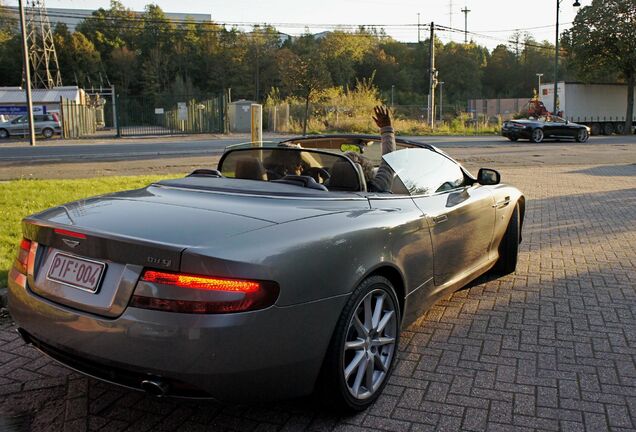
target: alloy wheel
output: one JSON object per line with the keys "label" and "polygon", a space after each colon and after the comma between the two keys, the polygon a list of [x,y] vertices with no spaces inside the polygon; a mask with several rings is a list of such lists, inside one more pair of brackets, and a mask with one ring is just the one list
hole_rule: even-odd
{"label": "alloy wheel", "polygon": [[358,304],[350,321],[344,346],[343,365],[344,379],[351,395],[358,400],[363,400],[372,397],[387,377],[395,352],[396,337],[398,329],[396,314],[396,306],[391,296],[381,289],[377,289],[368,293]]}
{"label": "alloy wheel", "polygon": [[532,141],[536,143],[539,143],[543,141],[544,135],[543,130],[542,130],[538,128],[532,132]]}
{"label": "alloy wheel", "polygon": [[582,129],[578,132],[578,141],[581,142],[586,142],[588,139],[589,135],[587,131],[588,130]]}

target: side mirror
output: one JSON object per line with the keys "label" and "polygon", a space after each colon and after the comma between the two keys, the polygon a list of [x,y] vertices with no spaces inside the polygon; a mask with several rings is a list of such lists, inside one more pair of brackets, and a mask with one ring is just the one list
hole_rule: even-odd
{"label": "side mirror", "polygon": [[481,168],[478,173],[477,180],[479,184],[484,185],[495,185],[499,184],[501,180],[501,176],[499,172],[493,169]]}

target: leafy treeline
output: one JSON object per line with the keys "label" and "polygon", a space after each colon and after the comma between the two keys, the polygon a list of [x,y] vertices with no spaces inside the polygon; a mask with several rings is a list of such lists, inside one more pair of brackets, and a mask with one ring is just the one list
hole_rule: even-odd
{"label": "leafy treeline", "polygon": [[[309,34],[293,38],[287,37],[271,26],[256,26],[249,33],[213,23],[175,22],[170,20],[157,5],[147,5],[143,14],[136,14],[119,2],[113,0],[109,9],[99,9],[71,32],[63,25],[56,25],[54,37],[64,83],[89,87],[111,82],[122,91],[135,95],[218,93],[231,87],[233,99],[243,98],[262,101],[274,87],[281,98],[292,94],[308,101],[317,90],[327,87],[352,87],[358,81],[372,77],[387,102],[393,86],[396,105],[425,104],[428,88],[429,47],[426,39],[420,44],[399,42],[376,30],[362,27],[353,32],[335,31],[318,36]],[[440,81],[444,81],[444,103],[463,108],[468,98],[530,97],[537,84],[536,73],[543,73],[543,81],[553,81],[554,46],[547,42],[537,42],[527,34],[516,34],[517,43],[501,44],[491,51],[479,44],[436,41],[436,60]],[[22,75],[19,45],[19,27],[15,21],[3,16],[0,8],[0,85],[20,85]],[[569,52],[566,47],[562,53],[561,78],[576,78],[568,72]]]}

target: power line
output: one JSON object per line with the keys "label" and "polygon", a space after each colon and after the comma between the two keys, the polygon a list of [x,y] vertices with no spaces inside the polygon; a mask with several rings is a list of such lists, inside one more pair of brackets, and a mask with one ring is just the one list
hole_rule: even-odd
{"label": "power line", "polygon": [[[367,29],[402,28],[406,29],[411,28],[416,28],[418,24],[398,24],[388,23],[368,24],[326,23],[304,23],[274,22],[270,23],[264,22],[231,21],[212,21],[206,22],[166,17],[161,19],[151,19],[141,14],[131,12],[130,16],[105,16],[87,15],[70,12],[60,12],[48,11],[48,17],[65,18],[71,18],[80,20],[84,20],[128,22],[158,24],[176,24],[199,25],[240,26],[244,27],[251,26],[266,26],[288,28],[303,28],[307,27],[337,29]],[[10,11],[15,12],[15,8],[8,6],[0,6],[0,9],[4,9]],[[422,25],[422,27],[428,27],[428,25]]]}
{"label": "power line", "polygon": [[[534,30],[550,28],[555,28],[554,24],[550,24],[552,25],[537,26],[535,27],[519,28],[504,30],[477,30],[478,32],[483,33],[503,33],[522,32],[530,30]],[[562,24],[565,25],[573,24],[573,22],[569,22],[567,23]]]}
{"label": "power line", "polygon": [[[90,21],[117,22],[120,29],[129,30],[139,30],[131,24],[178,24],[194,25],[200,33],[230,33],[234,31],[242,31],[237,26],[257,28],[248,33],[255,35],[271,35],[288,36],[287,34],[277,30],[276,27],[299,29],[304,27],[307,31],[311,26],[315,29],[328,29],[344,31],[348,29],[358,30],[379,31],[383,34],[361,33],[349,33],[353,36],[368,37],[372,36],[381,37],[390,37],[384,33],[385,29],[392,29],[400,31],[409,31],[413,29],[429,30],[430,24],[355,24],[279,23],[262,23],[242,21],[215,21],[205,22],[171,18],[157,19],[151,19],[140,14],[130,12],[133,16],[118,17],[87,15],[70,12],[61,13],[48,11],[48,17],[61,18],[69,18]],[[440,25],[435,25],[439,30],[444,32],[469,34],[477,38],[491,40],[508,44],[514,44],[515,40],[498,38],[490,35],[453,28]],[[552,27],[554,26],[538,26],[508,30],[490,30],[483,33],[519,31]],[[553,48],[527,42],[518,42],[523,46],[541,49],[553,49]],[[174,32],[186,32],[190,29],[177,27],[170,30]],[[15,8],[0,5],[0,9],[15,11]],[[266,31],[265,27],[272,27],[275,31]],[[121,21],[130,25],[121,26]],[[233,27],[228,30],[226,26]]]}
{"label": "power line", "polygon": [[[528,47],[547,50],[554,51],[554,47],[552,47],[536,44],[529,42],[519,42],[513,39],[504,39],[469,31],[467,33],[478,38],[487,39],[497,41],[502,43],[511,44],[519,44]],[[452,32],[457,33],[465,33],[465,31],[459,29],[436,25],[436,28],[440,31]]]}

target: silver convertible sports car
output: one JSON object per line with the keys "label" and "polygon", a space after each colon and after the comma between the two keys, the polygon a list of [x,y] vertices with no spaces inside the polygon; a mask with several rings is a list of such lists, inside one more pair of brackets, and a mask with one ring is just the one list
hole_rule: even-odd
{"label": "silver convertible sports car", "polygon": [[[397,139],[397,150],[382,156],[378,136],[331,135],[293,139],[284,144],[243,145],[227,149],[215,169],[200,169],[183,178],[161,181],[140,189],[91,198],[55,207],[25,218],[18,255],[9,277],[9,308],[24,340],[64,365],[91,376],[159,396],[207,397],[221,400],[240,401],[294,397],[316,392],[338,407],[350,410],[363,410],[377,398],[387,382],[398,348],[400,331],[439,299],[491,269],[501,275],[515,271],[526,199],[518,189],[500,183],[498,172],[482,168],[476,177],[434,146]],[[368,192],[366,184],[369,176],[350,155],[360,152],[377,166],[390,167],[394,177],[391,192]]]}

